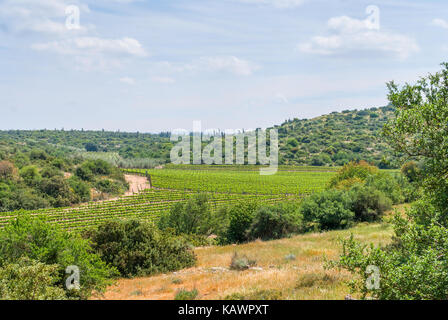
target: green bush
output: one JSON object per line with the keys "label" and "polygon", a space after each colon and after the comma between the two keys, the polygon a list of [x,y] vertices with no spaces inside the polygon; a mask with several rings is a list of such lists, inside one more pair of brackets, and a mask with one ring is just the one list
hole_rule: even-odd
{"label": "green bush", "polygon": [[251,240],[260,239],[265,240],[278,239],[283,238],[300,231],[302,226],[302,217],[297,206],[289,204],[278,204],[273,206],[266,206],[259,208],[256,212],[252,223],[247,231],[246,239]]}
{"label": "green bush", "polygon": [[205,194],[200,194],[189,200],[183,203],[181,202],[173,206],[168,214],[163,215],[160,219],[158,225],[161,230],[169,229],[173,229],[178,235],[183,234],[191,235],[191,234],[207,236],[214,234],[222,234],[227,227],[228,223],[227,211],[225,210],[212,211],[210,207],[208,196]]}
{"label": "green bush", "polygon": [[67,180],[74,193],[78,198],[80,200],[77,202],[87,202],[91,200],[91,193],[89,184],[83,181],[79,178],[75,176],[73,176]]}
{"label": "green bush", "polygon": [[231,270],[242,271],[246,270],[256,265],[256,260],[250,259],[245,255],[239,255],[239,254],[235,252],[231,259],[230,268]]}
{"label": "green bush", "polygon": [[378,173],[379,171],[377,167],[369,165],[366,161],[360,161],[358,162],[351,162],[343,166],[338,172],[336,176],[331,179],[329,184],[330,188],[338,188],[338,186],[346,180],[361,181],[365,181],[369,175]]}
{"label": "green bush", "polygon": [[20,175],[24,181],[28,186],[34,186],[38,185],[42,178],[37,169],[35,166],[26,166],[20,170]]}
{"label": "green bush", "polygon": [[197,289],[194,289],[190,291],[186,289],[180,289],[176,294],[174,300],[195,300],[199,293]]}
{"label": "green bush", "polygon": [[249,201],[240,202],[233,206],[229,208],[228,212],[229,216],[229,225],[228,229],[226,233],[226,239],[228,243],[239,243],[244,242],[248,240],[247,235],[247,231],[251,225],[256,211],[260,205],[258,203]]}
{"label": "green bush", "polygon": [[23,256],[15,263],[8,264],[0,268],[0,300],[63,300],[67,299],[65,291],[58,284],[58,265],[47,265],[40,262],[31,260]]}
{"label": "green bush", "polygon": [[414,161],[410,161],[403,164],[403,166],[401,168],[401,173],[411,182],[415,182],[418,180],[420,172],[420,170],[417,163]]}
{"label": "green bush", "polygon": [[103,179],[105,180],[100,180],[95,184],[95,188],[101,192],[113,195],[117,195],[123,192],[124,191],[120,183],[107,179]]}
{"label": "green bush", "polygon": [[90,235],[93,247],[105,262],[116,267],[122,276],[128,277],[135,276],[142,276],[174,271],[193,266],[196,261],[195,256],[187,242],[182,238],[167,232],[160,231],[156,227],[149,223],[136,220],[110,221],[102,225],[97,230],[92,231]]}
{"label": "green bush", "polygon": [[285,298],[281,290],[273,289],[269,289],[271,290],[257,290],[247,293],[234,293],[230,295],[226,296],[225,296],[223,300],[236,300],[240,301],[245,300],[256,300],[261,301],[261,300],[265,301],[270,300],[284,300]]}
{"label": "green bush", "polygon": [[0,231],[0,266],[4,267],[8,265],[17,263],[21,257],[25,257],[47,265],[58,265],[56,283],[58,287],[65,288],[65,281],[67,277],[65,271],[68,266],[77,266],[80,270],[80,284],[81,286],[79,291],[73,290],[67,292],[68,297],[86,299],[90,297],[94,291],[98,292],[102,292],[110,282],[107,279],[115,275],[113,268],[109,268],[100,258],[99,256],[93,253],[88,241],[83,239],[78,235],[64,231],[58,227],[48,223],[41,219],[23,216],[8,225]]}
{"label": "green bush", "polygon": [[94,175],[91,169],[88,167],[84,165],[80,166],[81,167],[76,168],[75,173],[76,176],[85,181],[93,181],[94,177]]}
{"label": "green bush", "polygon": [[179,202],[172,207],[169,213],[162,216],[159,221],[159,228],[163,230],[170,228],[176,231],[177,234],[210,234],[212,226],[210,224],[210,209],[208,201],[208,196],[204,194],[199,194],[194,199],[190,199],[183,203]]}
{"label": "green bush", "polygon": [[[339,261],[332,262],[330,266],[346,269],[354,275],[351,284],[353,291],[361,293],[363,298],[385,299],[446,300],[448,296],[448,184],[446,177],[448,170],[448,155],[447,150],[448,136],[445,129],[448,119],[448,106],[446,98],[448,94],[448,63],[444,63],[441,71],[421,78],[414,84],[407,83],[402,87],[393,82],[388,83],[390,105],[396,108],[395,117],[384,126],[383,133],[397,153],[401,153],[410,158],[418,157],[425,166],[417,180],[421,186],[421,199],[413,203],[412,207],[403,214],[396,214],[393,221],[394,233],[392,244],[386,246],[365,245],[351,238],[343,242],[343,250]],[[366,286],[366,282],[371,275],[366,272],[369,266],[376,266],[380,273],[379,286],[375,287]]]}
{"label": "green bush", "polygon": [[390,174],[392,173],[379,172],[381,173],[369,176],[365,181],[365,186],[371,187],[380,191],[384,193],[387,197],[391,199],[393,204],[399,204],[405,201],[404,189],[410,185],[401,175]]}
{"label": "green bush", "polygon": [[354,218],[354,214],[350,209],[350,198],[346,192],[337,190],[330,190],[315,194],[305,199],[302,204],[300,211],[303,217],[304,226],[306,230],[329,230],[346,228],[352,225]]}
{"label": "green bush", "polygon": [[349,193],[351,204],[351,209],[355,214],[355,220],[365,222],[371,222],[379,220],[385,211],[392,209],[392,201],[382,192],[370,186],[356,185],[351,189]]}
{"label": "green bush", "polygon": [[90,160],[85,162],[82,166],[89,168],[94,174],[99,175],[108,175],[112,173],[113,169],[111,165],[107,162],[103,160],[99,159],[95,160]]}
{"label": "green bush", "polygon": [[[416,223],[415,218],[419,220],[425,216],[434,218],[436,211],[423,201],[415,205],[408,213],[411,217],[405,218],[395,216],[394,225],[396,232],[393,243],[385,247],[363,244],[357,241],[352,237],[343,241],[343,250],[339,261],[330,262],[326,267],[336,267],[340,269],[345,269],[356,275],[350,283],[351,291],[360,293],[363,298],[372,298],[382,300],[445,300],[448,295],[448,267],[447,260],[443,257],[447,254],[448,242],[448,233],[446,227],[434,225],[423,226],[420,221]],[[380,277],[379,287],[375,288],[366,286],[368,279],[372,274],[367,272],[369,266],[374,266],[378,268]]]}

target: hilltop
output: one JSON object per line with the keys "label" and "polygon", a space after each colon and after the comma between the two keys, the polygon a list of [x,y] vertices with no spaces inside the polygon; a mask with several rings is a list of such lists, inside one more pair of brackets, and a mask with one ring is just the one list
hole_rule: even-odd
{"label": "hilltop", "polygon": [[[391,106],[361,110],[349,110],[341,112],[336,112],[311,119],[297,119],[289,120],[280,125],[273,127],[278,129],[280,141],[280,164],[289,165],[340,166],[352,160],[365,160],[373,163],[381,168],[397,167],[398,163],[392,151],[381,137],[380,132],[383,126],[394,114],[394,110]],[[0,145],[7,146],[22,149],[39,148],[51,153],[55,151],[71,156],[76,155],[82,158],[100,158],[120,167],[129,167],[144,168],[170,162],[170,151],[174,144],[170,141],[168,132],[158,134],[99,131],[69,130],[37,130],[31,131],[11,130],[9,131],[0,131]]]}
{"label": "hilltop", "polygon": [[280,140],[280,164],[301,164],[321,166],[326,165],[342,165],[351,160],[365,160],[373,163],[381,168],[387,168],[397,166],[397,161],[391,149],[381,137],[381,131],[385,123],[394,116],[394,110],[391,106],[361,110],[348,110],[340,112],[336,112],[311,119],[297,119],[289,120],[278,126],[274,127],[278,129]]}

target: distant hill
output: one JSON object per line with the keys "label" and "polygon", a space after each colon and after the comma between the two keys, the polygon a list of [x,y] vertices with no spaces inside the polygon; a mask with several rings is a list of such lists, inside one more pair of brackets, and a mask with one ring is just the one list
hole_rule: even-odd
{"label": "distant hill", "polygon": [[[289,120],[280,125],[274,127],[278,129],[280,140],[280,164],[310,165],[321,166],[328,165],[333,166],[342,165],[351,160],[366,160],[384,168],[396,167],[398,163],[394,157],[392,151],[381,137],[380,132],[383,126],[394,114],[393,108],[389,107],[356,110],[336,112],[311,119],[299,119]],[[131,167],[144,167],[151,164],[166,163],[170,162],[170,151],[173,145],[169,139],[169,133],[151,134],[118,132],[73,130],[68,131],[60,130],[37,130],[33,131],[12,130],[8,131],[0,131],[0,158],[3,149],[8,145],[19,152],[25,152],[36,148],[44,150],[49,153],[54,153],[80,156],[84,158],[92,158],[99,157],[116,165]],[[142,161],[150,157],[151,161]]]}
{"label": "distant hill", "polygon": [[380,133],[385,123],[394,116],[394,110],[391,106],[361,110],[349,110],[341,112],[336,112],[311,119],[299,119],[289,120],[278,126],[274,127],[278,129],[280,141],[280,163],[285,164],[330,165],[342,165],[351,160],[365,160],[383,168],[397,167],[398,163],[391,149],[383,139]]}

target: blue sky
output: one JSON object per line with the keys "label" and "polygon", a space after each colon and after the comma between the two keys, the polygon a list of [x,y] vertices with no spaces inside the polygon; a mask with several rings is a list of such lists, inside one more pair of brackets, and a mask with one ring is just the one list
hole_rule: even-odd
{"label": "blue sky", "polygon": [[[190,129],[194,120],[201,120],[204,128],[231,129],[265,127],[280,123],[289,118],[309,118],[334,111],[382,106],[387,103],[386,82],[392,80],[399,82],[414,81],[427,73],[438,70],[441,62],[448,61],[448,5],[446,1],[410,0],[369,1],[335,0],[184,0],[159,1],[135,0],[0,0],[0,129],[98,129],[149,132],[172,130],[179,128]],[[66,28],[66,9],[70,4],[80,9],[79,29]]]}

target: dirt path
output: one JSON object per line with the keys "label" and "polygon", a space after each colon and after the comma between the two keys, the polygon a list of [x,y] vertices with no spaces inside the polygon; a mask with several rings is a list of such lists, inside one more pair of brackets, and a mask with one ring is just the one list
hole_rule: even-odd
{"label": "dirt path", "polygon": [[125,179],[129,184],[129,189],[125,194],[125,196],[134,195],[132,194],[138,193],[144,190],[152,188],[148,181],[146,177],[144,177],[136,175],[125,175]]}

